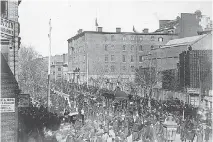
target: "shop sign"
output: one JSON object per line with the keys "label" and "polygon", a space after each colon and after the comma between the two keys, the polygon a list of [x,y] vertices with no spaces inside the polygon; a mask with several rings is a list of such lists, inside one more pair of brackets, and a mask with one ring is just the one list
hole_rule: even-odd
{"label": "shop sign", "polygon": [[10,36],[14,36],[15,22],[7,19],[1,18],[1,34]]}
{"label": "shop sign", "polygon": [[15,98],[1,98],[0,101],[1,101],[0,104],[1,105],[0,108],[1,113],[10,112],[15,112]]}

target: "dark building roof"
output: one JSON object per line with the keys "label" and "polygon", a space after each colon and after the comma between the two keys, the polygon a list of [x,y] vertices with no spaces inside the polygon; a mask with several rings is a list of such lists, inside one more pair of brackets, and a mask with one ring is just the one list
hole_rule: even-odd
{"label": "dark building roof", "polygon": [[200,40],[206,36],[208,35],[206,34],[202,35],[195,36],[189,37],[188,37],[176,39],[171,40],[163,46],[162,47],[162,48],[169,47],[177,46],[184,45],[190,45]]}

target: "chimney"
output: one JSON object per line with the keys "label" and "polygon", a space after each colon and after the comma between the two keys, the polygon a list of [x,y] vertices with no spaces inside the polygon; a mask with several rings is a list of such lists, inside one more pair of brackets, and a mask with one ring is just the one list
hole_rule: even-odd
{"label": "chimney", "polygon": [[148,28],[144,28],[143,33],[149,33],[149,29]]}
{"label": "chimney", "polygon": [[98,32],[102,32],[102,27],[98,27]]}
{"label": "chimney", "polygon": [[116,29],[116,33],[120,33],[121,32],[121,28],[117,27]]}
{"label": "chimney", "polygon": [[65,54],[63,54],[63,65],[65,62]]}
{"label": "chimney", "polygon": [[82,33],[82,31],[84,30],[80,29],[78,30],[78,34]]}

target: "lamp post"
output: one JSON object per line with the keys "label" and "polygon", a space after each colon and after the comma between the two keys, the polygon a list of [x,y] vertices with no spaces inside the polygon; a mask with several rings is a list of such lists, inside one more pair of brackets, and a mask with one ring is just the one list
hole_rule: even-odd
{"label": "lamp post", "polygon": [[175,140],[177,128],[178,127],[177,123],[176,123],[174,118],[170,115],[166,118],[166,119],[164,123],[163,124],[163,128],[164,138],[165,142],[174,142]]}

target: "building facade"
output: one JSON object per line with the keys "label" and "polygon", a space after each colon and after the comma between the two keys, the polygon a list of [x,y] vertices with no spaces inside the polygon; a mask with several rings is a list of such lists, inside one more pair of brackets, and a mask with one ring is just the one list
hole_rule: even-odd
{"label": "building facade", "polygon": [[18,123],[18,96],[20,93],[18,81],[18,51],[20,47],[20,36],[19,38],[20,26],[18,20],[18,7],[21,1],[17,0],[3,0],[5,1],[0,1],[1,7],[1,62],[1,115],[1,141],[9,141],[18,142],[18,130],[19,132]]}
{"label": "building facade", "polygon": [[[103,32],[101,27],[99,27],[97,32],[93,31],[85,31],[79,30],[78,34],[72,38],[68,39],[68,70],[70,78],[73,78],[75,69],[78,68],[80,69],[80,79],[83,83],[89,78],[96,78],[101,76],[109,78],[112,80],[116,80],[120,78],[125,81],[126,80],[133,80],[135,75],[135,68],[141,67],[144,58],[148,55],[150,51],[160,47],[167,43],[170,40],[177,38],[177,35],[173,34],[167,34],[149,33],[147,29],[142,33],[133,33],[121,32],[121,28],[116,28],[116,32]],[[88,73],[88,78],[87,77]]]}
{"label": "building facade", "polygon": [[51,80],[68,80],[68,74],[67,76],[68,70],[68,58],[67,54],[62,54],[64,55],[56,55],[51,57],[51,73],[50,71],[51,75],[50,73]]}
{"label": "building facade", "polygon": [[8,64],[16,78],[17,80],[18,78],[18,51],[20,47],[20,42],[21,38],[19,37],[20,29],[20,25],[18,21],[18,7],[21,1],[19,0],[3,0],[5,1],[1,1],[1,52],[5,58],[8,63]]}
{"label": "building facade", "polygon": [[[183,89],[188,88],[197,88],[201,89],[202,93],[202,95],[207,94],[204,92],[208,92],[211,90],[212,82],[211,80],[205,80],[208,78],[210,79],[210,76],[208,75],[212,74],[212,50],[193,50],[191,51],[185,51],[180,54],[180,84]],[[206,81],[207,84],[208,82],[207,86],[204,85]]]}
{"label": "building facade", "polygon": [[173,69],[177,69],[177,65],[179,62],[179,54],[183,52],[183,51],[187,51],[190,48],[192,48],[192,50],[211,50],[212,48],[212,34],[210,33],[211,34],[206,34],[197,36],[189,37],[184,38],[176,39],[170,41],[160,48],[152,50],[150,54],[144,61],[143,67],[144,66],[149,66],[150,62],[152,63],[151,65],[157,68],[158,71],[161,71]]}
{"label": "building facade", "polygon": [[159,33],[173,33],[178,34],[179,38],[189,37],[193,36],[197,36],[199,32],[208,31],[208,30],[212,30],[212,22],[209,16],[202,15],[200,11],[196,11],[195,13],[181,13],[180,18],[178,15],[176,19],[172,20],[159,20],[159,29],[154,32]]}

